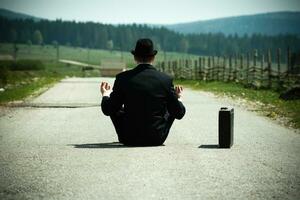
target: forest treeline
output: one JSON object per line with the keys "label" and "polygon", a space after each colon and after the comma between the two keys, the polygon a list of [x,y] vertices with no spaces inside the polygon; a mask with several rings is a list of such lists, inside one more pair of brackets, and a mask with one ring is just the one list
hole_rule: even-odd
{"label": "forest treeline", "polygon": [[209,34],[193,34],[185,35],[171,31],[163,27],[150,27],[146,25],[131,24],[129,25],[114,25],[89,22],[81,22],[57,20],[53,21],[46,20],[34,21],[30,19],[8,19],[0,16],[0,42],[36,44],[55,44],[72,46],[77,47],[83,47],[104,49],[128,51],[134,48],[135,43],[138,38],[147,37],[151,38],[154,42],[157,49],[163,51],[169,51],[189,53],[201,55],[223,55],[243,52],[244,53],[257,49],[259,51],[266,51],[269,49],[275,49],[280,48],[285,50],[288,46],[293,51],[300,51],[300,37],[296,35],[287,35],[268,36],[259,34],[245,35],[240,37],[236,34],[226,36],[221,33]]}

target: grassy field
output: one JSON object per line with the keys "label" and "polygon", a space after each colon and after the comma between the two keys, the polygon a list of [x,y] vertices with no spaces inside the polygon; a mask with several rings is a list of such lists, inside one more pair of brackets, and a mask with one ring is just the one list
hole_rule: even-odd
{"label": "grassy field", "polygon": [[279,93],[275,91],[269,90],[257,90],[249,88],[246,88],[239,84],[234,83],[214,82],[209,82],[189,80],[177,80],[176,83],[196,90],[208,91],[220,96],[226,96],[230,97],[234,99],[243,99],[251,102],[255,104],[256,111],[260,112],[264,115],[274,119],[280,119],[285,125],[291,126],[295,128],[300,128],[300,100],[296,100],[284,101],[279,98]]}
{"label": "grassy field", "polygon": [[54,61],[48,61],[44,60],[43,62],[44,70],[27,70],[21,71],[1,70],[0,83],[0,88],[5,90],[0,92],[0,104],[4,104],[8,102],[13,101],[22,100],[28,96],[37,95],[41,92],[43,88],[47,88],[62,79],[66,77],[70,77],[74,76],[79,77],[91,77],[100,76],[100,72],[98,70],[86,71],[83,72],[80,67],[74,66],[70,66],[62,63],[58,63]]}
{"label": "grassy field", "polygon": [[[96,65],[101,65],[101,60],[117,60],[122,61],[126,63],[128,67],[133,67],[135,64],[132,54],[129,52],[112,51],[96,49],[89,49],[77,47],[75,49],[74,47],[60,46],[59,51],[59,58],[62,59],[72,60]],[[49,61],[57,59],[57,52],[56,48],[52,45],[47,45],[41,46],[35,45],[17,44],[18,50],[17,55],[17,59],[33,59]],[[156,57],[156,60],[159,61],[166,59],[166,60],[170,60],[182,58],[188,59],[189,58],[197,58],[196,55],[185,54],[172,52],[165,52],[159,51]],[[0,43],[0,55],[13,55],[14,44]]]}
{"label": "grassy field", "polygon": [[[57,62],[57,49],[50,45],[41,46],[35,45],[17,44],[18,51],[17,52],[17,60],[41,60],[46,69],[40,70],[19,71],[1,70],[4,66],[0,66],[0,70],[2,74],[0,77],[0,88],[4,89],[4,91],[0,92],[0,103],[6,103],[10,101],[21,100],[28,96],[35,94],[35,91],[40,91],[41,88],[47,87],[67,76],[86,77],[99,77],[101,73],[97,70],[87,71],[81,71],[81,67],[69,65]],[[113,61],[123,61],[130,68],[136,65],[130,52],[110,51],[105,50],[93,49],[77,48],[64,46],[60,46],[59,51],[59,59],[64,59],[82,62],[97,65],[101,65],[102,62],[105,63]],[[165,53],[159,52],[155,60],[163,60],[166,56],[166,59],[185,58],[196,58],[195,55],[182,54],[170,52]],[[14,44],[0,43],[0,58],[11,58],[14,53]],[[5,81],[1,79],[5,76]]]}

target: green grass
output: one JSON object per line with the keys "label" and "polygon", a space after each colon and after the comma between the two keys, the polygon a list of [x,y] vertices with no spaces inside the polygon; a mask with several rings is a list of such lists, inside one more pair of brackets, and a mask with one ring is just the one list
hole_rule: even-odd
{"label": "green grass", "polygon": [[43,61],[43,66],[46,67],[42,70],[13,71],[7,70],[5,72],[5,81],[3,81],[3,71],[0,77],[0,88],[5,88],[5,92],[0,92],[0,103],[3,104],[8,103],[6,102],[21,100],[29,96],[38,94],[37,91],[40,91],[41,88],[45,88],[49,87],[60,80],[66,77],[74,77],[72,76],[81,77],[93,77],[100,76],[100,71],[96,70],[82,72],[80,67],[74,66],[69,66],[65,64],[61,63],[57,63],[54,61]]}
{"label": "green grass", "polygon": [[22,84],[18,85],[13,88],[8,89],[4,92],[0,93],[0,103],[4,103],[12,101],[22,100],[26,97],[33,95],[37,95],[40,93],[36,91],[38,91],[42,88],[45,88],[50,86],[60,80],[58,77],[41,77],[31,82],[21,82],[25,84]]}
{"label": "green grass", "polygon": [[[128,67],[132,67],[136,65],[130,52],[112,51],[97,49],[91,49],[76,47],[60,46],[59,51],[59,59],[67,59],[96,65],[100,65],[102,60],[121,60],[126,63]],[[47,45],[41,46],[35,45],[17,44],[18,50],[17,55],[17,59],[34,59],[48,61],[52,61],[57,59],[57,52],[53,45]],[[156,57],[156,61],[162,61],[165,57],[167,61],[181,58],[187,59],[189,58],[194,59],[198,57],[195,55],[187,54],[172,52],[165,52],[159,51]],[[9,43],[0,43],[0,55],[13,55],[14,45]]]}
{"label": "green grass", "polygon": [[279,98],[279,93],[275,91],[269,90],[262,90],[264,89],[257,90],[249,88],[245,88],[245,87],[239,84],[234,83],[214,82],[209,82],[189,80],[178,80],[174,82],[193,89],[212,92],[218,95],[225,95],[234,98],[234,99],[239,98],[245,99],[249,101],[263,103],[261,104],[257,104],[258,108],[263,114],[267,116],[275,119],[279,117],[284,117],[288,119],[287,124],[285,125],[290,125],[296,128],[300,128],[300,100],[285,101]]}
{"label": "green grass", "polygon": [[[52,45],[39,46],[35,45],[17,44],[18,51],[17,52],[17,61],[30,60],[41,61],[43,66],[41,70],[33,70],[13,71],[2,63],[0,61],[0,88],[4,88],[5,92],[0,92],[0,103],[6,103],[10,101],[20,100],[33,94],[41,88],[46,87],[54,83],[67,76],[72,77],[72,76],[81,77],[99,77],[100,75],[99,70],[88,71],[82,72],[80,67],[56,62],[57,58],[57,49]],[[59,59],[73,60],[90,64],[98,65],[107,61],[122,61],[126,63],[129,68],[135,67],[135,63],[130,52],[111,51],[96,49],[89,49],[76,47],[60,46],[59,51]],[[197,57],[193,55],[171,52],[159,52],[156,57],[157,62],[165,58],[167,60],[183,58],[185,59]],[[14,53],[14,45],[9,43],[0,43],[0,58],[11,58]],[[22,68],[29,68],[29,66],[22,66]]]}

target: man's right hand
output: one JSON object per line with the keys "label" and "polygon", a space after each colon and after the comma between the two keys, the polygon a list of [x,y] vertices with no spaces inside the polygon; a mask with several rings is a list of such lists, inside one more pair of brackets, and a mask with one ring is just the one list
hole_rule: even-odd
{"label": "man's right hand", "polygon": [[103,97],[104,96],[110,96],[111,91],[112,93],[111,86],[106,82],[101,82],[100,91]]}
{"label": "man's right hand", "polygon": [[175,92],[177,96],[177,97],[179,100],[182,96],[183,91],[183,87],[178,85],[176,86],[175,87]]}

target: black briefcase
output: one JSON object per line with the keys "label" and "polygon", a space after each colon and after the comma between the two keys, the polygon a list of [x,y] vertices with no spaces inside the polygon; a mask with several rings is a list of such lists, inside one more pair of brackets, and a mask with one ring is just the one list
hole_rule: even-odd
{"label": "black briefcase", "polygon": [[234,114],[234,109],[232,108],[230,109],[226,107],[222,107],[219,111],[219,148],[230,148],[233,144],[233,140]]}

